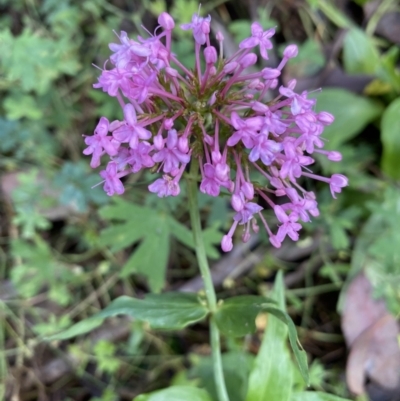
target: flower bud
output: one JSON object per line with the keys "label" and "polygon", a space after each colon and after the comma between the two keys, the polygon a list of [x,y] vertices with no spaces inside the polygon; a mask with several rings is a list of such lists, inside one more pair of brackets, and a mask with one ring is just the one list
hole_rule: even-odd
{"label": "flower bud", "polygon": [[215,91],[211,96],[208,102],[208,103],[211,107],[216,101],[216,97],[217,91]]}
{"label": "flower bud", "polygon": [[172,119],[170,118],[168,118],[164,120],[163,125],[166,130],[170,130],[173,126],[174,124]]}
{"label": "flower bud", "polygon": [[215,174],[217,178],[221,181],[228,181],[229,179],[229,174],[230,170],[229,166],[225,163],[218,163],[215,168]]}
{"label": "flower bud", "polygon": [[248,200],[252,200],[254,196],[254,186],[250,182],[246,182],[241,186],[241,190],[245,196]]}
{"label": "flower bud", "polygon": [[321,123],[325,125],[329,125],[333,123],[334,119],[334,116],[331,114],[327,112],[322,111],[317,114],[317,118]]}
{"label": "flower bud", "polygon": [[218,42],[222,42],[224,40],[224,36],[223,35],[219,30],[216,35],[216,39]]}
{"label": "flower bud", "polygon": [[168,13],[164,12],[162,12],[158,18],[158,22],[162,28],[163,27],[166,30],[170,31],[174,28],[175,24],[173,19]]}
{"label": "flower bud", "polygon": [[292,58],[296,57],[298,54],[298,47],[295,45],[293,44],[286,47],[283,53],[284,57],[289,59]]}
{"label": "flower bud", "polygon": [[221,247],[224,252],[228,252],[232,250],[233,246],[232,238],[230,236],[226,235],[224,235],[222,240],[221,243]]}
{"label": "flower bud", "polygon": [[164,140],[161,134],[160,133],[155,136],[154,135],[153,141],[154,147],[158,150],[160,150],[164,148]]}
{"label": "flower bud", "polygon": [[334,151],[329,151],[327,154],[327,158],[332,161],[337,162],[341,161],[342,160],[342,156],[340,152]]}
{"label": "flower bud", "polygon": [[262,71],[262,75],[263,79],[267,80],[274,79],[280,76],[282,72],[277,69],[269,68],[264,68]]}
{"label": "flower bud", "polygon": [[332,185],[340,188],[348,186],[348,178],[345,176],[341,174],[333,174],[331,177],[330,181],[330,185]]}
{"label": "flower bud", "polygon": [[214,64],[217,60],[218,56],[215,47],[211,46],[207,46],[204,50],[204,54],[205,60],[207,64]]}
{"label": "flower bud", "polygon": [[240,212],[244,207],[244,203],[240,196],[238,195],[233,194],[231,199],[231,203],[232,207],[235,211]]}
{"label": "flower bud", "polygon": [[134,107],[131,103],[127,103],[124,107],[123,112],[125,121],[132,127],[136,125],[137,121],[135,108]]}
{"label": "flower bud", "polygon": [[253,65],[257,62],[257,58],[256,54],[252,53],[250,53],[246,55],[241,59],[239,60],[239,64],[240,64],[242,68],[248,68],[248,67]]}
{"label": "flower bud", "polygon": [[273,79],[271,82],[270,87],[270,89],[275,89],[278,85],[278,81],[277,79]]}
{"label": "flower bud", "polygon": [[188,138],[183,136],[179,138],[178,143],[178,149],[183,153],[188,153],[189,151],[189,145]]}
{"label": "flower bud", "polygon": [[238,63],[234,61],[229,63],[228,63],[223,67],[223,71],[225,74],[229,74],[231,73],[237,68],[238,64]]}

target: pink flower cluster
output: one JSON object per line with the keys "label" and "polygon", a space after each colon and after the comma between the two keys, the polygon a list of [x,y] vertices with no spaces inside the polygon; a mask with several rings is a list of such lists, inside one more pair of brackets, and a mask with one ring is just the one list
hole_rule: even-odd
{"label": "pink flower cluster", "polygon": [[[295,45],[288,45],[277,68],[265,68],[255,73],[249,73],[247,68],[256,65],[258,57],[252,50],[258,48],[262,58],[268,59],[268,51],[273,47],[270,39],[275,33],[274,29],[264,30],[258,22],[252,23],[251,36],[240,43],[237,52],[227,59],[223,55],[223,36],[219,31],[214,39],[218,49],[211,44],[210,31],[210,17],[203,18],[195,13],[191,23],[180,26],[184,30],[192,30],[195,44],[195,65],[192,70],[181,64],[171,49],[174,20],[165,12],[157,18],[160,25],[153,36],[131,40],[124,31],[119,36],[120,44],[110,44],[112,69],[104,69],[95,86],[118,100],[123,110],[124,120],[109,122],[104,116],[100,119],[93,136],[85,137],[86,148],[83,154],[92,155],[91,168],[100,166],[102,156],[107,155],[110,160],[106,168],[99,173],[104,180],[104,190],[110,195],[124,193],[122,177],[146,168],[163,174],[149,186],[149,190],[160,197],[177,196],[180,192],[180,180],[187,166],[194,157],[198,160],[201,176],[200,191],[214,197],[218,196],[221,190],[230,193],[232,208],[236,211],[230,231],[223,237],[221,245],[224,252],[232,249],[232,238],[238,225],[243,226],[243,241],[250,239],[250,228],[256,233],[259,229],[255,216],[262,222],[273,245],[278,248],[287,235],[296,242],[302,222],[307,222],[319,213],[314,193],[306,191],[298,182],[303,176],[328,183],[333,197],[349,184],[347,178],[339,173],[329,178],[313,174],[309,168],[314,162],[313,153],[325,155],[330,161],[341,161],[341,153],[323,150],[324,143],[321,137],[324,127],[333,123],[334,117],[326,112],[315,113],[315,100],[308,98],[308,92],[297,94],[294,90],[297,81],[293,80],[286,85],[278,87],[278,79],[287,61],[297,55],[298,50]],[[272,208],[279,223],[275,234],[262,213],[263,207],[259,205],[257,199]],[[266,100],[267,93],[278,88],[278,95],[271,101]],[[257,182],[250,180],[250,170],[258,172]]]}

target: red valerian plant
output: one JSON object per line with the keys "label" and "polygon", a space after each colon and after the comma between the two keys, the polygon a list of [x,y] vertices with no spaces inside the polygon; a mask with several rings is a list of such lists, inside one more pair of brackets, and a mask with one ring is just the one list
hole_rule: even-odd
{"label": "red valerian plant", "polygon": [[[249,73],[248,68],[256,65],[258,57],[251,49],[258,48],[263,59],[268,59],[268,51],[272,49],[271,37],[276,33],[274,29],[265,30],[255,21],[251,27],[251,36],[242,41],[234,55],[225,58],[223,52],[224,37],[219,31],[215,38],[218,49],[211,44],[210,31],[210,17],[203,18],[194,13],[191,23],[181,25],[182,30],[192,30],[195,44],[195,66],[191,69],[181,63],[171,49],[174,19],[164,11],[158,18],[159,27],[147,38],[129,39],[126,32],[119,33],[120,44],[110,43],[112,69],[103,69],[95,88],[100,88],[119,101],[124,116],[124,120],[110,122],[104,116],[100,119],[93,136],[85,137],[86,148],[83,154],[92,155],[91,167],[96,168],[101,165],[101,156],[106,155],[110,158],[106,168],[99,173],[104,180],[104,189],[108,195],[123,194],[124,188],[121,178],[146,168],[163,174],[147,188],[160,197],[179,195],[181,179],[189,163],[197,162],[201,178],[200,191],[216,198],[223,189],[230,194],[232,208],[236,211],[231,228],[222,238],[221,247],[226,252],[233,248],[232,238],[238,225],[244,226],[242,240],[249,241],[251,229],[258,233],[257,216],[267,231],[272,246],[279,247],[286,236],[298,241],[301,222],[308,222],[312,216],[318,216],[319,212],[315,194],[304,189],[297,181],[304,177],[328,183],[333,197],[349,184],[345,175],[334,174],[329,178],[313,174],[309,167],[314,163],[313,154],[321,154],[335,162],[342,160],[339,152],[323,150],[324,142],[321,137],[325,126],[332,124],[334,117],[327,112],[315,112],[315,99],[310,99],[306,90],[300,94],[294,92],[296,81],[292,80],[285,86],[279,86],[278,79],[287,61],[298,54],[296,45],[288,45],[277,68],[265,68],[258,72]],[[279,225],[276,233],[268,224],[257,201],[257,196],[274,211]],[[259,173],[261,181],[251,182],[251,170]],[[271,100],[266,99],[270,91],[277,88],[279,94]],[[278,204],[273,200],[283,198]]]}

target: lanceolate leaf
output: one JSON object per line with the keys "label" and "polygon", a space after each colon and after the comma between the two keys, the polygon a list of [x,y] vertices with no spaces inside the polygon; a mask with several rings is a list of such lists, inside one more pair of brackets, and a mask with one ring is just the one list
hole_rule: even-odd
{"label": "lanceolate leaf", "polygon": [[263,310],[273,315],[284,323],[288,326],[288,331],[289,339],[294,355],[299,366],[300,371],[307,384],[308,382],[308,373],[307,354],[301,346],[298,340],[297,335],[296,328],[293,322],[288,314],[277,308],[267,304],[263,304]]}
{"label": "lanceolate leaf", "polygon": [[195,387],[185,386],[174,386],[169,388],[161,390],[148,394],[144,394],[134,398],[134,401],[212,401],[210,397],[206,391]]}
{"label": "lanceolate leaf", "polygon": [[383,153],[381,163],[383,172],[393,179],[400,179],[400,169],[399,165],[400,155],[400,98],[394,100],[385,111],[382,118],[381,127],[381,139],[383,147]]}
{"label": "lanceolate leaf", "polygon": [[[142,274],[148,279],[151,290],[158,293],[164,285],[165,272],[170,250],[170,240],[172,236],[188,246],[194,248],[192,233],[187,227],[175,220],[171,214],[165,211],[130,203],[117,197],[112,205],[104,207],[100,212],[103,218],[114,221],[113,225],[102,231],[100,238],[100,245],[110,246],[112,253],[133,245],[137,245],[130,257],[122,268],[121,275],[126,276],[136,272]],[[216,251],[213,246],[214,240],[213,233],[205,232],[206,251],[209,257],[216,257]]]}
{"label": "lanceolate leaf", "polygon": [[79,322],[68,329],[60,333],[47,338],[47,340],[63,340],[84,334],[100,326],[105,318],[121,315],[125,315],[130,316],[137,320],[148,322],[153,329],[181,329],[189,325],[204,319],[208,313],[208,309],[199,299],[196,294],[184,293],[175,293],[174,292],[161,294],[149,294],[143,299],[139,299],[126,296],[122,296],[116,299],[103,310],[90,318]]}
{"label": "lanceolate leaf", "polygon": [[[250,374],[248,391],[246,401],[288,401],[291,393],[293,377],[292,371],[292,363],[287,344],[287,326],[273,316],[268,316],[267,324],[262,343],[253,368]],[[284,288],[282,274],[278,273],[274,286],[273,297],[276,301],[278,307],[285,309]]]}
{"label": "lanceolate leaf", "polygon": [[117,315],[127,315],[139,320],[148,322],[152,328],[167,329],[180,329],[203,319],[207,316],[208,310],[206,306],[200,302],[196,294],[172,292],[173,293],[153,294],[148,294],[143,300],[124,296],[120,297],[115,300],[105,309],[95,316],[104,318]]}

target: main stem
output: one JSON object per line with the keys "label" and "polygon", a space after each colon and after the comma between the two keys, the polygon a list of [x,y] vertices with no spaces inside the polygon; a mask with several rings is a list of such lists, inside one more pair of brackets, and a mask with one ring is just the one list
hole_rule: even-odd
{"label": "main stem", "polygon": [[197,158],[192,158],[189,178],[187,176],[187,188],[192,231],[193,232],[197,259],[204,284],[205,291],[209,309],[211,313],[210,324],[210,336],[214,373],[214,377],[219,401],[229,401],[223,373],[220,345],[220,334],[213,315],[217,309],[217,299],[206,255],[202,233],[200,216],[197,198],[198,190],[196,177],[199,171]]}

